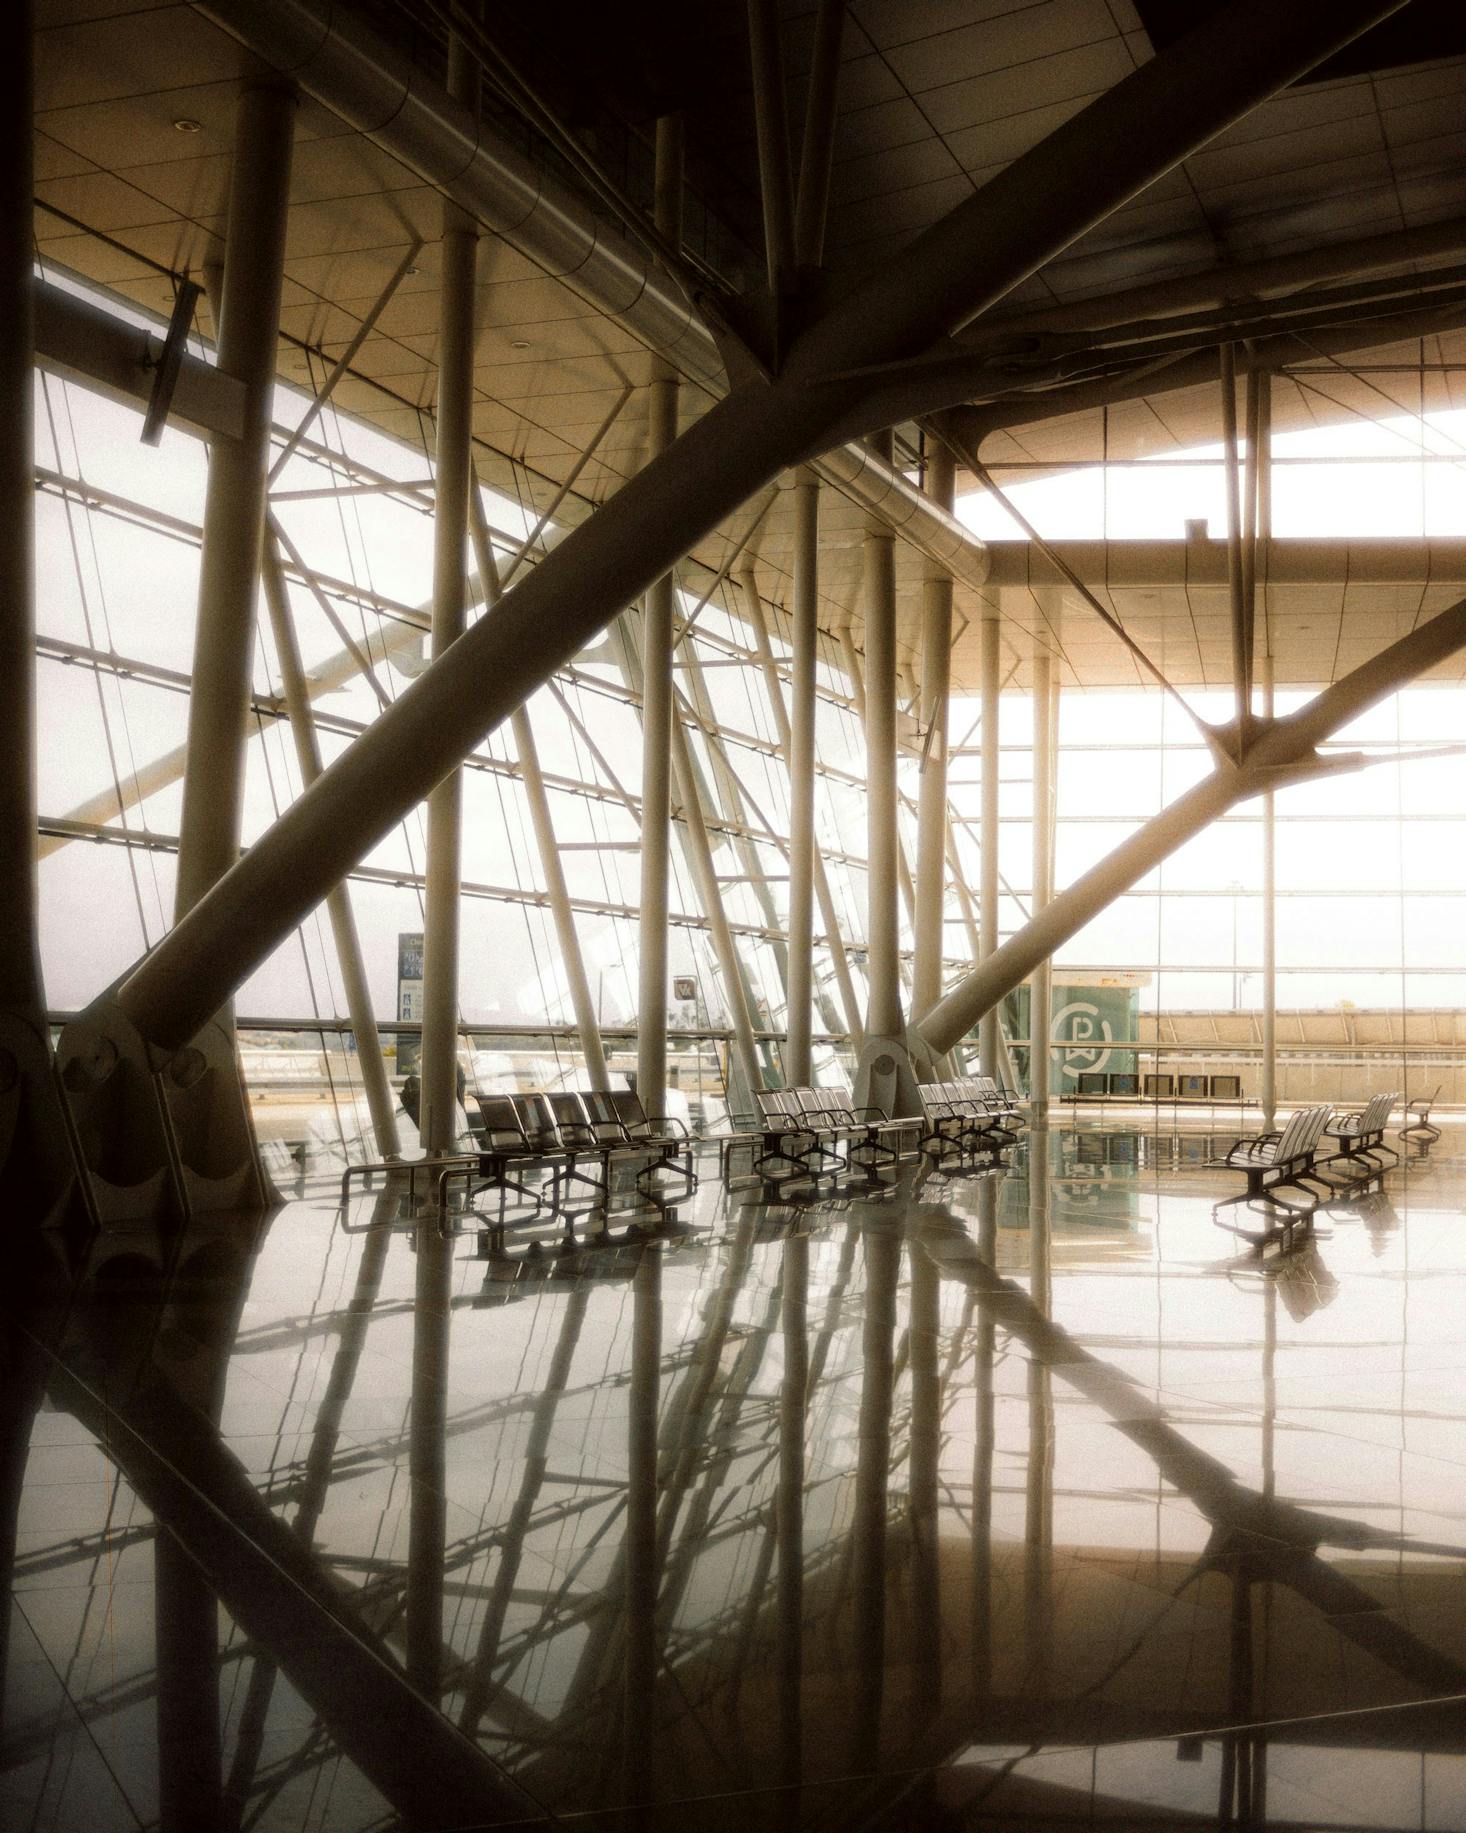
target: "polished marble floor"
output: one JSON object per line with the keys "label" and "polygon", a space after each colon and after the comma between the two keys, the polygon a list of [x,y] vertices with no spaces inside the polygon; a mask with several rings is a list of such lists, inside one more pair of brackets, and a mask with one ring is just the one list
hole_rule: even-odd
{"label": "polished marble floor", "polygon": [[15,1534],[0,1766],[0,1822],[6,1829],[587,1827],[599,1829],[1253,1827],[1466,1829],[1466,1145],[1455,1129],[1358,1200],[1320,1211],[1315,1242],[1259,1263],[1212,1224],[1212,1203],[1236,1182],[1206,1165],[1221,1138],[1110,1126],[1054,1130],[993,1177],[904,1170],[875,1190],[724,1187],[709,1156],[699,1192],[670,1215],[626,1211],[601,1242],[507,1261],[402,1222],[397,1192],[361,1195],[343,1216],[328,1177],[307,1178],[268,1219],[222,1219],[178,1237],[10,1238],[3,1471]]}

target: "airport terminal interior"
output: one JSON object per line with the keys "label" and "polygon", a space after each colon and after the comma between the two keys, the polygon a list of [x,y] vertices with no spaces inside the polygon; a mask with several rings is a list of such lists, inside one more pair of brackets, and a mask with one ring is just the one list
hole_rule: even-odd
{"label": "airport terminal interior", "polygon": [[454,1833],[482,1827],[624,1829],[1466,1831],[1466,10],[1425,0],[15,0],[1,84],[0,621],[0,1825],[32,1833]]}

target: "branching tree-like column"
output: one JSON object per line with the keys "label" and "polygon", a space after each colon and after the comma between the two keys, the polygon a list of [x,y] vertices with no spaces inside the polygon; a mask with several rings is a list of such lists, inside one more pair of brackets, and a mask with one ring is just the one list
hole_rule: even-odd
{"label": "branching tree-like column", "polygon": [[1214,820],[1241,801],[1322,775],[1363,766],[1363,755],[1321,756],[1316,747],[1359,714],[1466,645],[1466,602],[1465,598],[1357,668],[1291,716],[1253,723],[1253,738],[1238,762],[1218,747],[1214,772],[1146,823],[1118,848],[1059,894],[1021,930],[962,981],[918,1027],[924,1043],[935,1052],[948,1049],[1098,913]]}

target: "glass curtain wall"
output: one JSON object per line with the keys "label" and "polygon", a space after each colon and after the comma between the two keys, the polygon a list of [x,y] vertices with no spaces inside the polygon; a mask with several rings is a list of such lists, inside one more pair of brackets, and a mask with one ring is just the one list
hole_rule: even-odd
{"label": "glass curtain wall", "polygon": [[[57,1019],[83,1006],[161,936],[171,919],[206,466],[202,442],[168,429],[156,451],[139,444],[140,414],[67,379],[36,374],[42,940],[48,1001]],[[271,509],[283,536],[290,605],[328,764],[424,666],[421,627],[431,592],[431,426],[413,446],[326,407],[273,484]],[[698,608],[707,575],[691,568],[680,582],[682,615],[698,614],[678,648],[678,691],[724,899],[770,1081],[779,1080],[778,1041],[786,1026],[783,937],[788,915],[788,784],[763,676],[727,585]],[[506,724],[469,757],[464,790],[461,1012],[466,1070],[479,1090],[581,1085],[583,1066],[513,739]],[[635,609],[532,699],[529,709],[586,967],[614,1071],[634,1067],[638,936],[640,727],[623,645],[640,641]],[[267,1135],[270,1110],[312,1106],[311,1137],[355,1151],[366,1123],[330,926],[318,911],[240,987],[237,1003],[246,1066]],[[826,637],[819,670],[817,832],[858,997],[864,1002],[864,747],[837,643]],[[693,1121],[721,1123],[730,1018],[679,822],[673,844],[672,1077]],[[398,940],[421,932],[424,817],[418,809],[362,859],[350,886],[377,1017],[389,1052],[413,1049],[413,1027],[399,1031]],[[262,606],[256,642],[244,831],[249,845],[301,791],[276,651]],[[516,498],[484,492],[501,573],[512,566],[552,486],[515,466]],[[826,1076],[850,1070],[829,950],[816,956],[818,1056]],[[908,854],[914,858],[917,755],[904,760]],[[293,426],[308,397],[279,388],[276,420]],[[559,533],[549,526],[523,556],[533,565]],[[787,659],[780,608],[772,609],[774,653]]]}

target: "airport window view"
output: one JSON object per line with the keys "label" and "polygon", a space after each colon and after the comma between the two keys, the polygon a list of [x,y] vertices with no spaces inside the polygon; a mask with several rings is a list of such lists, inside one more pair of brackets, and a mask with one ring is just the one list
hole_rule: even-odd
{"label": "airport window view", "polygon": [[1466,1338],[1466,24],[1431,2],[751,0],[686,8],[481,7],[468,0],[22,0],[6,74],[3,623],[0,1179],[7,1201],[0,1821],[24,1829],[687,1829],[1466,1829]]}

